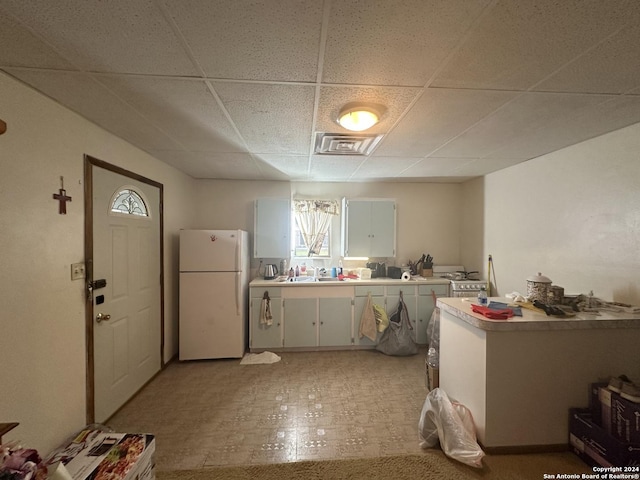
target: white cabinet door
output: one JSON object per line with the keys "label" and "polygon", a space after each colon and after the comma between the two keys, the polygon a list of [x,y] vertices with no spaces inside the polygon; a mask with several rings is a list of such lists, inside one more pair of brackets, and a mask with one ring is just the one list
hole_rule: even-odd
{"label": "white cabinet door", "polygon": [[395,202],[391,200],[343,200],[343,208],[342,255],[350,257],[394,257],[396,240],[396,217]]}
{"label": "white cabinet door", "polygon": [[428,337],[427,332],[432,314],[435,308],[433,293],[437,297],[447,297],[449,293],[449,284],[434,284],[430,285],[422,285],[418,286],[418,312],[417,316],[418,320],[417,325],[417,343],[425,345],[429,344],[430,340]]}
{"label": "white cabinet door", "polygon": [[402,292],[403,299],[406,306],[409,318],[411,324],[414,341],[416,341],[417,335],[416,323],[417,311],[417,297],[415,293],[415,287],[411,286],[406,287],[392,286],[386,286],[386,311],[389,318],[397,312],[400,299],[400,292]]}
{"label": "white cabinet door", "polygon": [[349,297],[340,297],[336,298],[319,298],[319,346],[347,346],[352,344],[352,299]]}
{"label": "white cabinet door", "polygon": [[[250,351],[260,351],[271,348],[282,348],[283,344],[282,339],[282,301],[279,288],[270,289],[252,288],[251,291],[250,316]],[[260,324],[260,317],[262,298],[265,291],[268,292],[270,299],[270,306],[272,317],[272,325]]]}
{"label": "white cabinet door", "polygon": [[284,301],[284,347],[316,347],[318,335],[318,323],[317,316],[318,310],[317,306],[318,302],[318,298],[286,298]]}
{"label": "white cabinet door", "polygon": [[395,256],[396,223],[395,218],[395,203],[391,201],[376,201],[371,203],[371,225],[370,229],[371,239],[371,243],[369,257],[390,257]]}
{"label": "white cabinet door", "polygon": [[269,258],[278,259],[290,257],[291,249],[290,235],[291,227],[290,223],[291,217],[291,208],[289,199],[275,198],[263,198],[255,200],[254,217],[254,258]]}

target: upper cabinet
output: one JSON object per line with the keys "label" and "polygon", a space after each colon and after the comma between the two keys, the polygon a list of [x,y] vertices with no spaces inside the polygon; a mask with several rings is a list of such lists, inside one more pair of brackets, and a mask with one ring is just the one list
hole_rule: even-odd
{"label": "upper cabinet", "polygon": [[289,258],[291,252],[290,231],[291,207],[289,198],[260,198],[255,201],[254,216],[254,258]]}
{"label": "upper cabinet", "polygon": [[342,236],[342,255],[346,257],[396,257],[396,208],[395,201],[387,199],[343,199]]}

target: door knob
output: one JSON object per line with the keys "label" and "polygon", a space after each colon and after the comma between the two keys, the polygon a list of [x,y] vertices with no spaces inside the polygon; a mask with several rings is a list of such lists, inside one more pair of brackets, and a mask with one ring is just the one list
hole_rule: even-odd
{"label": "door knob", "polygon": [[100,323],[103,321],[107,321],[111,318],[109,314],[98,313],[96,316],[96,320],[99,324]]}

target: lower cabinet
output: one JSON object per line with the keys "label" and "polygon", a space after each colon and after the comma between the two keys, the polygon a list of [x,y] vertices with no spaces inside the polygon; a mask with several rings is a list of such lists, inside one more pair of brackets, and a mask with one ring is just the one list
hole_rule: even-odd
{"label": "lower cabinet", "polygon": [[389,318],[397,312],[400,299],[400,294],[402,291],[402,296],[407,309],[410,322],[413,329],[414,339],[415,343],[420,343],[417,339],[417,329],[416,324],[417,314],[416,293],[416,289],[414,285],[406,286],[391,285],[386,287],[386,311]]}
{"label": "lower cabinet", "polygon": [[[427,328],[435,307],[433,293],[438,297],[448,296],[449,284],[407,285],[367,285],[331,287],[250,287],[250,351],[260,351],[271,349],[312,349],[322,347],[351,347],[372,348],[378,343],[364,336],[360,338],[359,332],[362,315],[370,293],[373,303],[384,308],[390,318],[397,310],[401,291],[408,311],[416,343],[423,345],[428,345]],[[261,303],[265,292],[269,295],[273,325],[260,324]]]}
{"label": "lower cabinet", "polygon": [[373,346],[377,344],[377,340],[373,341],[364,335],[361,339],[359,334],[361,318],[367,304],[368,296],[371,293],[372,303],[380,306],[384,309],[385,303],[384,286],[380,285],[374,285],[369,287],[365,286],[359,286],[355,288],[354,317],[354,344],[362,346]]}
{"label": "lower cabinet", "polygon": [[[283,338],[283,347],[288,348],[331,347],[344,347],[352,345],[353,331],[353,289],[346,287],[320,287],[316,288],[308,287],[291,287],[285,294],[283,312],[284,325]],[[290,298],[289,295],[305,295],[305,298]]]}
{"label": "lower cabinet", "polygon": [[286,298],[284,304],[284,347],[313,347],[317,346],[318,329],[317,310],[317,298]]}
{"label": "lower cabinet", "polygon": [[[249,345],[251,350],[258,350],[282,348],[282,307],[281,288],[268,289],[252,288],[250,291],[250,341]],[[261,306],[263,297],[266,291],[270,298],[270,308],[272,316],[272,325],[260,323]]]}
{"label": "lower cabinet", "polygon": [[319,298],[319,318],[318,341],[318,346],[348,346],[352,344],[353,332],[352,312],[353,306],[352,298],[342,297],[337,298]]}
{"label": "lower cabinet", "polygon": [[427,334],[429,324],[433,312],[435,308],[435,301],[433,296],[440,297],[447,297],[449,294],[449,284],[433,284],[431,285],[419,285],[418,288],[417,333],[417,344],[428,344],[430,341]]}

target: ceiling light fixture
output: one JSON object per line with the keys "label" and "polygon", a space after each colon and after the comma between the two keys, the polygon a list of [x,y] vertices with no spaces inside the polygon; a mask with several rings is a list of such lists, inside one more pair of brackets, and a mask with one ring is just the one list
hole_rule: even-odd
{"label": "ceiling light fixture", "polygon": [[379,110],[367,104],[353,104],[353,103],[344,106],[341,110],[338,117],[338,123],[344,128],[353,131],[363,131],[373,126],[379,121],[381,114]]}

